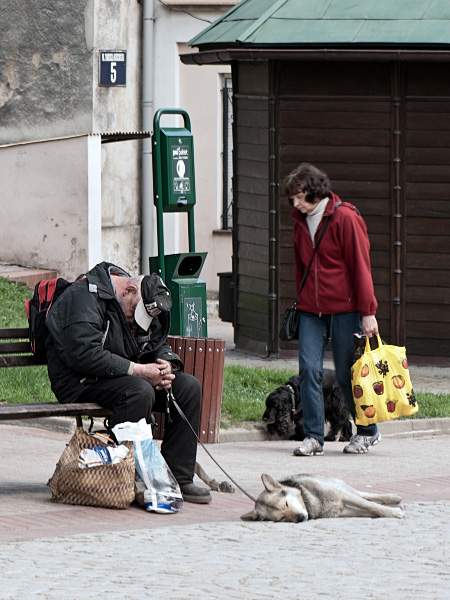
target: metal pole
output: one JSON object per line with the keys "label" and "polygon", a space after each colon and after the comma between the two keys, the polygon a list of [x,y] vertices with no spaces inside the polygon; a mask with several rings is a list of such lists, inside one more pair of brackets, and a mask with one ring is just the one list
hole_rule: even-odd
{"label": "metal pole", "polygon": [[[149,257],[153,255],[152,241],[154,237],[153,233],[154,221],[154,209],[151,201],[152,195],[152,142],[150,138],[142,140],[142,156],[141,179],[142,183],[141,200],[141,273],[149,273]],[[153,27],[154,23],[153,8],[154,0],[142,0],[142,87],[142,125],[143,131],[151,131],[153,114]]]}
{"label": "metal pole", "polygon": [[162,279],[165,280],[165,257],[164,240],[163,217],[161,170],[161,152],[159,119],[160,121],[161,109],[154,114],[152,143],[153,145],[153,186],[154,202],[156,206],[157,214],[157,232],[158,254],[158,272]]}
{"label": "metal pole", "polygon": [[189,252],[195,252],[195,239],[194,218],[194,213],[193,208],[191,208],[188,213],[188,224],[189,246]]}

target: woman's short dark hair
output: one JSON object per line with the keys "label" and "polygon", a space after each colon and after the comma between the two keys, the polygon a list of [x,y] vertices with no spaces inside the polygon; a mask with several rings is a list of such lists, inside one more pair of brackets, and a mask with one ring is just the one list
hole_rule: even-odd
{"label": "woman's short dark hair", "polygon": [[328,196],[330,191],[330,182],[326,173],[309,163],[302,163],[288,174],[284,180],[282,186],[282,191],[283,195],[290,197],[301,191],[306,193],[305,201],[314,203],[316,198],[322,199]]}

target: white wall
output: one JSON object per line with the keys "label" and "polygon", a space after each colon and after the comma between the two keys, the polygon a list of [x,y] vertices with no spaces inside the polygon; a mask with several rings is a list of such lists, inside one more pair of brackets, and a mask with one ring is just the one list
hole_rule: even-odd
{"label": "white wall", "polygon": [[64,277],[72,279],[101,260],[100,243],[101,236],[100,207],[101,193],[100,164],[100,138],[83,136],[59,140],[0,147],[0,178],[2,182],[2,216],[0,223],[1,257],[3,262],[34,267],[51,267]]}
{"label": "white wall", "polygon": [[[92,75],[93,97],[92,132],[135,132],[141,130],[141,75],[142,71],[141,54],[141,8],[139,3],[134,0],[122,0],[118,3],[107,0],[88,0],[86,12],[92,20],[92,26],[86,21],[87,43],[93,54],[93,71]],[[102,259],[115,263],[133,273],[140,273],[141,225],[141,141],[131,140],[102,145],[101,175],[102,183],[102,234],[101,239]],[[125,50],[127,54],[126,86],[110,87],[99,86],[99,50]]]}

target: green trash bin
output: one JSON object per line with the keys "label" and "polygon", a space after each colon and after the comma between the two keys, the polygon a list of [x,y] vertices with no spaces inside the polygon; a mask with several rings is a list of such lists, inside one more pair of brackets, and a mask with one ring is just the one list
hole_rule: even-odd
{"label": "green trash bin", "polygon": [[[189,337],[207,337],[207,316],[206,283],[199,278],[207,253],[190,252],[165,256],[165,282],[171,293],[173,305],[171,311],[171,335],[177,335]],[[150,272],[158,272],[158,258],[153,256],[150,260]]]}

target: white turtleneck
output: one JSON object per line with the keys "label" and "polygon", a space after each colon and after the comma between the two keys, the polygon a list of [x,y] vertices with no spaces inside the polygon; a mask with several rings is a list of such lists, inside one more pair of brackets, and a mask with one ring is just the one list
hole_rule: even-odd
{"label": "white turtleneck", "polygon": [[311,238],[314,242],[314,237],[318,227],[323,215],[329,199],[328,196],[320,201],[314,209],[314,210],[307,214],[306,219],[307,224],[310,232]]}

